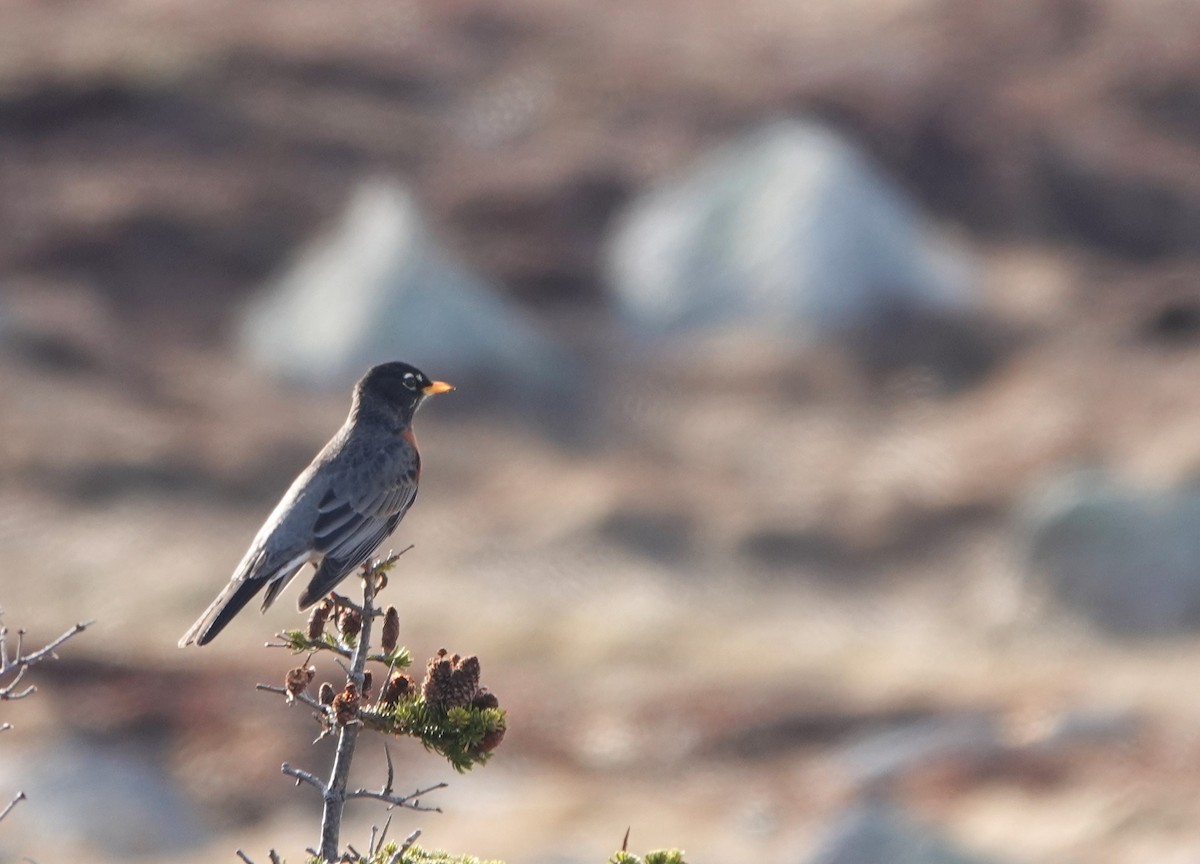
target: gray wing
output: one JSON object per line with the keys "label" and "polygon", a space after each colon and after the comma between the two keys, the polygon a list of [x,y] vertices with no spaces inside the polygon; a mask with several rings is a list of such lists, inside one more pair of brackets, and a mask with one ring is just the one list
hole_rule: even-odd
{"label": "gray wing", "polygon": [[405,440],[392,440],[367,457],[346,459],[345,463],[356,467],[342,471],[331,478],[330,486],[319,501],[313,530],[315,551],[324,557],[321,564],[299,598],[300,609],[307,608],[331,590],[344,578],[371,555],[395,528],[416,498],[419,475],[419,458],[415,449]]}

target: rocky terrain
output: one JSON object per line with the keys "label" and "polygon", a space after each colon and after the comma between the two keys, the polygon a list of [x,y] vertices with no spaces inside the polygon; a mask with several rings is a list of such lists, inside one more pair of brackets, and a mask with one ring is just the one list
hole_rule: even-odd
{"label": "rocky terrain", "polygon": [[[432,236],[542,333],[581,360],[570,416],[498,409],[483,378],[424,410],[418,425],[426,467],[420,500],[394,542],[416,544],[389,590],[418,659],[443,647],[477,654],[512,723],[495,763],[462,777],[417,747],[392,749],[412,786],[448,779],[442,814],[395,816],[401,834],[420,825],[427,844],[517,862],[605,860],[631,826],[631,848],[683,846],[690,860],[1076,862],[1192,861],[1200,844],[1200,700],[1192,683],[1198,650],[1194,480],[1200,463],[1197,123],[1200,13],[1178,2],[900,0],[844,3],[436,3],[18,2],[0,36],[0,533],[4,622],[47,639],[80,618],[98,622],[37,675],[38,697],[4,707],[0,787],[30,794],[0,827],[0,859],[205,862],[275,846],[296,861],[315,833],[315,802],[277,773],[281,761],[324,767],[308,715],[252,690],[293,663],[258,646],[297,618],[287,597],[262,620],[249,614],[205,651],[178,652],[173,643],[222,582],[279,493],[344,416],[346,392],[287,387],[250,364],[237,346],[242,318],[314,237],[335,227],[363,180],[394,177],[414,192]],[[811,118],[840,131],[968,263],[971,314],[948,321],[886,317],[886,328],[796,341],[738,325],[631,349],[605,265],[614,228],[637,200],[780,116]],[[387,816],[363,805],[350,832],[361,839]],[[383,754],[364,751],[357,770],[376,783]]]}

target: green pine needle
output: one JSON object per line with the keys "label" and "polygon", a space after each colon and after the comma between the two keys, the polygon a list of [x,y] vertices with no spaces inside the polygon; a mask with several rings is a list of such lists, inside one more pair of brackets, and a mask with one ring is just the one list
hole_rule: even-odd
{"label": "green pine needle", "polygon": [[460,773],[487,762],[493,753],[483,748],[489,739],[502,734],[506,727],[506,714],[501,708],[480,708],[472,706],[459,706],[447,709],[427,703],[420,694],[414,694],[408,698],[399,700],[394,706],[363,707],[359,718],[368,726],[390,734],[411,736],[420,740],[427,749],[439,753]]}
{"label": "green pine needle", "polygon": [[[414,844],[402,854],[398,864],[504,864],[504,862],[493,860],[485,860],[469,855],[453,855],[440,850],[426,850]],[[389,842],[374,854],[368,857],[360,857],[354,860],[353,864],[389,864],[400,846],[394,842]],[[320,858],[308,858],[306,864],[324,864]]]}
{"label": "green pine needle", "polygon": [[643,859],[624,851],[617,851],[610,860],[608,864],[685,864],[682,851],[674,849],[670,850],[659,850],[648,852]]}
{"label": "green pine needle", "polygon": [[[285,646],[294,653],[301,654],[340,648],[354,650],[356,639],[346,638],[340,642],[327,632],[316,640],[309,640],[304,630],[286,630],[281,635]],[[412,666],[412,655],[407,647],[399,646],[391,653],[375,653],[368,656],[368,661],[381,663],[392,669],[403,669]]]}

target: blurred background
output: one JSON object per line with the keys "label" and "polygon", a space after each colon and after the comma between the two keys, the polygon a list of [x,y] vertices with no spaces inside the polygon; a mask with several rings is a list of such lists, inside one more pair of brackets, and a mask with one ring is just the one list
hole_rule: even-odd
{"label": "blurred background", "polygon": [[[263,619],[248,612],[203,651],[174,644],[223,583],[279,495],[344,418],[352,382],[371,362],[399,357],[460,386],[417,419],[425,467],[421,497],[391,543],[413,544],[387,589],[419,664],[440,647],[481,656],[484,680],[508,711],[510,731],[492,764],[463,777],[410,741],[392,746],[402,789],[448,780],[440,814],[393,814],[394,837],[421,827],[425,845],[517,862],[604,861],[630,827],[630,849],[682,846],[692,862],[1200,862],[1200,642],[1200,6],[1178,0],[782,0],[615,2],[8,0],[0,37],[0,598],[6,624],[46,641],[82,618],[97,623],[36,673],[37,697],[2,707],[0,800],[23,788],[29,796],[0,826],[0,860],[210,862],[277,849],[293,862],[317,839],[318,802],[278,773],[283,760],[324,773],[332,756],[307,712],[253,688],[280,681],[294,660],[259,646],[298,620],[294,587]],[[361,849],[385,812],[359,803],[343,838]],[[358,781],[383,782],[383,748],[367,740],[355,760]]]}

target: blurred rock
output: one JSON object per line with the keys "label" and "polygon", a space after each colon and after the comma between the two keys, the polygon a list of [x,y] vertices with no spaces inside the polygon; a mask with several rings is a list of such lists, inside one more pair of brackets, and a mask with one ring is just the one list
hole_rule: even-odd
{"label": "blurred rock", "polygon": [[1103,707],[1080,707],[1067,711],[1050,725],[1043,736],[1031,744],[1037,750],[1053,753],[1062,753],[1072,748],[1092,745],[1101,746],[1128,745],[1140,732],[1143,724],[1138,714],[1127,708]]}
{"label": "blurred rock", "polygon": [[995,860],[969,854],[957,849],[933,830],[910,819],[884,799],[870,799],[849,810],[836,822],[814,856],[810,859],[811,864],[986,864]]}
{"label": "blurred rock", "polygon": [[951,356],[930,359],[946,364],[987,365],[976,338],[961,332],[972,321],[975,296],[971,268],[961,254],[953,253],[933,235],[912,203],[853,144],[826,127],[811,122],[781,121],[764,127],[716,154],[681,178],[644,195],[619,220],[608,250],[606,267],[622,316],[631,330],[647,338],[745,324],[762,326],[804,342],[831,335],[848,340],[880,365],[910,362],[912,353],[930,352],[932,342]]}
{"label": "blurred rock", "polygon": [[204,827],[175,787],[163,765],[147,748],[134,744],[104,744],[77,737],[20,760],[5,784],[24,790],[29,798],[21,804],[21,818],[35,824],[37,832],[56,841],[93,848],[107,856],[154,857],[200,845],[208,839]]}
{"label": "blurred rock", "polygon": [[653,560],[668,562],[684,560],[693,551],[696,529],[691,518],[684,512],[657,511],[635,508],[622,507],[609,514],[598,527],[598,533],[603,540],[615,544]]}
{"label": "blurred rock", "polygon": [[863,786],[874,786],[897,778],[909,772],[942,760],[951,759],[968,762],[978,762],[997,756],[1004,748],[998,721],[992,714],[984,712],[967,712],[919,719],[907,724],[865,736],[846,747],[842,754],[856,780]]}
{"label": "blurred rock", "polygon": [[38,285],[14,292],[0,309],[0,346],[7,354],[43,371],[62,374],[94,372],[115,365],[119,350],[119,335],[113,317],[95,292],[82,287]]}
{"label": "blurred rock", "polygon": [[432,236],[413,194],[395,183],[378,181],[361,185],[336,227],[301,251],[286,272],[245,310],[240,335],[240,349],[257,367],[286,380],[322,387],[345,387],[375,363],[398,359],[413,363],[432,375],[469,388],[471,405],[490,400],[519,408],[553,405],[578,389],[582,370],[577,360],[533,325],[489,284],[454,259]]}
{"label": "blurred rock", "polygon": [[[738,542],[737,552],[760,566],[782,568],[840,567],[853,570],[853,550],[842,540],[830,532],[803,528],[789,529],[768,527],[754,529]],[[839,578],[845,578],[845,574],[839,574]]]}
{"label": "blurred rock", "polygon": [[1046,212],[1052,231],[1128,259],[1149,262],[1200,248],[1200,205],[1194,180],[1194,156],[1190,153],[1181,159],[1172,154],[1154,159],[1154,171],[1147,170],[1146,151],[1174,137],[1167,131],[1143,120],[1134,133],[1118,144],[1097,147],[1094,129],[1079,128],[1089,124],[1071,124],[1038,143],[1031,169],[1037,192],[1037,202]]}
{"label": "blurred rock", "polygon": [[1186,489],[1154,493],[1130,489],[1101,472],[1086,472],[1061,479],[1028,503],[1026,521],[1028,567],[1033,578],[1041,582],[1065,604],[1108,632],[1129,635],[1160,635],[1196,629],[1200,624],[1200,501],[1200,490]]}

